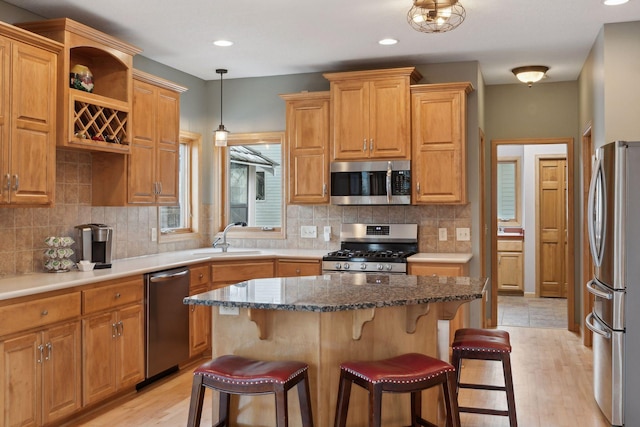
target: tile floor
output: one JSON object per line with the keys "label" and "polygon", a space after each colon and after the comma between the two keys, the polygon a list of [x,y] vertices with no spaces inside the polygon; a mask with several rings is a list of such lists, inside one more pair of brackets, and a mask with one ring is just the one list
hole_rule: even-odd
{"label": "tile floor", "polygon": [[518,296],[508,296],[498,295],[498,326],[514,326],[548,328],[567,328],[567,300],[559,298],[537,298]]}

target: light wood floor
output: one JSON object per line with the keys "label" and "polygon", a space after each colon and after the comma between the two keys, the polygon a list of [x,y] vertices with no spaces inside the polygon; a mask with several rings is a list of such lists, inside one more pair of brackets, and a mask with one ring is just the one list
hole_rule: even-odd
{"label": "light wood floor", "polygon": [[[520,427],[608,427],[606,422],[592,396],[592,354],[590,349],[583,347],[579,336],[562,329],[500,327],[510,333],[513,348],[512,361],[518,421]],[[192,374],[192,369],[186,369],[172,377],[153,384],[132,397],[118,403],[115,408],[103,412],[90,419],[79,420],[69,425],[76,427],[154,426],[175,427],[186,425]],[[502,370],[498,362],[464,361],[463,381],[474,381],[502,383]],[[483,405],[487,403],[507,408],[502,392],[482,392],[470,390],[462,390],[459,397],[462,405]],[[499,427],[508,426],[508,419],[504,417],[469,414],[461,414],[462,427]],[[205,398],[202,427],[211,425],[211,399]],[[274,425],[270,420],[265,420],[265,426]]]}

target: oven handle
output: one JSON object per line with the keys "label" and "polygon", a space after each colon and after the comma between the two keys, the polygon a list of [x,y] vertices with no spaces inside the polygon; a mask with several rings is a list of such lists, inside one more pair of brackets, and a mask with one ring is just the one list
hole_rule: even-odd
{"label": "oven handle", "polygon": [[595,326],[595,323],[600,323],[595,317],[592,312],[587,315],[585,319],[585,324],[588,329],[595,333],[604,337],[606,339],[610,341],[612,333],[607,330],[601,327]]}
{"label": "oven handle", "polygon": [[612,300],[613,298],[613,292],[610,292],[601,290],[602,288],[598,286],[596,280],[592,279],[586,283],[586,287],[588,292],[596,296],[597,297],[603,298],[608,300]]}
{"label": "oven handle", "polygon": [[391,182],[392,174],[392,162],[390,161],[389,160],[388,164],[386,176],[386,184],[387,202],[390,204],[392,200]]}

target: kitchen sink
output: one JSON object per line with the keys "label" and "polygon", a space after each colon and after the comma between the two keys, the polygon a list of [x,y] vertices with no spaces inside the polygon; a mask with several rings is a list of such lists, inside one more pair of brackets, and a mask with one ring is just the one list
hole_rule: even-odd
{"label": "kitchen sink", "polygon": [[227,256],[250,255],[255,255],[263,253],[258,250],[229,249],[229,252],[222,252],[221,249],[213,248],[205,248],[201,249],[193,250],[192,255],[220,256]]}

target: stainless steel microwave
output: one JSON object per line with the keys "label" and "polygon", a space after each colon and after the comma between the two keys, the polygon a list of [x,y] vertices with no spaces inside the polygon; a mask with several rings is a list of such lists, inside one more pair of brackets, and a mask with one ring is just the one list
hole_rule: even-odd
{"label": "stainless steel microwave", "polygon": [[331,203],[338,205],[410,205],[411,183],[410,160],[392,160],[390,161],[355,161],[331,162]]}

